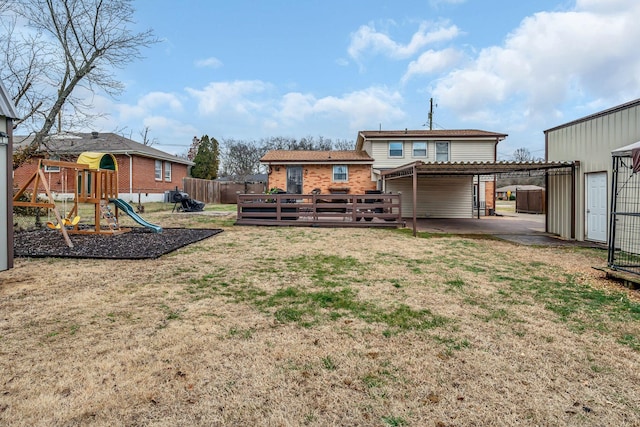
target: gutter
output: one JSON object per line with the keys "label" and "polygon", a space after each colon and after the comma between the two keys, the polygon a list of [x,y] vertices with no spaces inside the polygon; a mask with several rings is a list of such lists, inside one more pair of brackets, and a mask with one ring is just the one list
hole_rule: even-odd
{"label": "gutter", "polygon": [[123,153],[129,158],[129,189],[130,197],[133,197],[132,182],[133,168],[132,159],[133,159],[131,155],[127,152]]}

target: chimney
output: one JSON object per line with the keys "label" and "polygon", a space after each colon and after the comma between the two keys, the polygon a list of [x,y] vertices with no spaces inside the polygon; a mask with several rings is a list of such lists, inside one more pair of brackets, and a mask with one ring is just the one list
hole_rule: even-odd
{"label": "chimney", "polygon": [[93,139],[97,139],[99,134],[97,131],[92,131],[91,134]]}

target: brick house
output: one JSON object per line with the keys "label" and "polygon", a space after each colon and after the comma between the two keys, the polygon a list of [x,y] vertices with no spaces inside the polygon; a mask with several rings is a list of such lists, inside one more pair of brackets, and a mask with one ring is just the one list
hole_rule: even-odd
{"label": "brick house", "polygon": [[[363,194],[368,190],[378,190],[409,195],[416,191],[416,213],[418,217],[449,218],[469,218],[491,214],[495,209],[495,173],[482,173],[483,168],[478,169],[479,165],[495,165],[497,161],[497,145],[507,134],[478,130],[379,130],[358,132],[355,150],[341,151],[298,151],[276,150],[268,152],[261,160],[269,169],[269,188],[277,187],[295,194],[308,194],[315,189],[320,189],[321,193],[340,193]],[[414,189],[413,178],[407,171],[414,166],[439,169],[432,172],[421,172]],[[402,197],[402,212],[413,212],[413,197]]]}
{"label": "brick house", "polygon": [[[100,152],[113,154],[117,161],[119,192],[120,198],[137,203],[140,197],[140,202],[164,201],[166,192],[182,186],[183,178],[189,176],[189,168],[193,166],[193,162],[134,141],[116,134],[92,132],[93,133],[68,133],[53,135],[47,139],[46,144],[52,154],[44,155],[48,158],[70,161],[76,161],[79,154],[83,152]],[[71,196],[74,186],[72,181],[73,171],[60,170],[60,168],[45,168],[45,174],[48,178],[51,190],[59,196],[66,195]],[[22,165],[14,171],[14,188],[20,188],[33,174],[37,165],[37,157]],[[30,143],[33,138],[15,136],[16,150]]]}
{"label": "brick house", "polygon": [[268,188],[279,188],[293,194],[308,194],[317,189],[323,194],[336,193],[364,194],[366,190],[376,190],[376,182],[372,178],[372,165],[374,161],[366,152],[353,150],[335,151],[279,150],[273,150],[266,153],[260,160],[261,164],[266,165],[268,172]]}

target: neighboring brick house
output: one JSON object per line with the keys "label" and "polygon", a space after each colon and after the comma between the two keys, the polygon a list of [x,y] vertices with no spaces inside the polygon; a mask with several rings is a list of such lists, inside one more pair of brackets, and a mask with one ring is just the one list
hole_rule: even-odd
{"label": "neighboring brick house", "polygon": [[374,161],[366,152],[353,150],[337,151],[278,150],[273,150],[266,153],[259,161],[268,167],[268,188],[279,188],[293,194],[309,194],[318,188],[322,194],[338,193],[364,194],[366,190],[376,190],[376,181],[372,180],[371,167]]}
{"label": "neighboring brick house", "polygon": [[[93,133],[68,133],[53,135],[46,139],[47,151],[56,154],[45,157],[68,161],[76,161],[79,154],[83,152],[102,152],[114,155],[118,164],[119,197],[136,203],[139,197],[141,202],[164,201],[166,192],[182,186],[182,180],[189,175],[189,167],[193,166],[193,162],[134,141],[116,134],[92,132]],[[60,195],[66,194],[70,196],[75,185],[70,180],[73,175],[72,171],[67,171],[56,168],[45,168],[45,174],[48,178],[51,191]],[[34,174],[38,158],[33,158],[14,171],[14,188],[19,188]],[[24,137],[16,136],[14,149],[18,149],[32,141],[32,137]]]}

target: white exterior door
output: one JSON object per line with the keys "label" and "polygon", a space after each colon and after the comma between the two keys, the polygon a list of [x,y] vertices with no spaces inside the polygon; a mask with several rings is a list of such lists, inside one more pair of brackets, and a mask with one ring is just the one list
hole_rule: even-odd
{"label": "white exterior door", "polygon": [[586,204],[587,208],[586,213],[586,239],[594,241],[606,242],[607,238],[607,176],[606,172],[593,173],[586,174]]}

